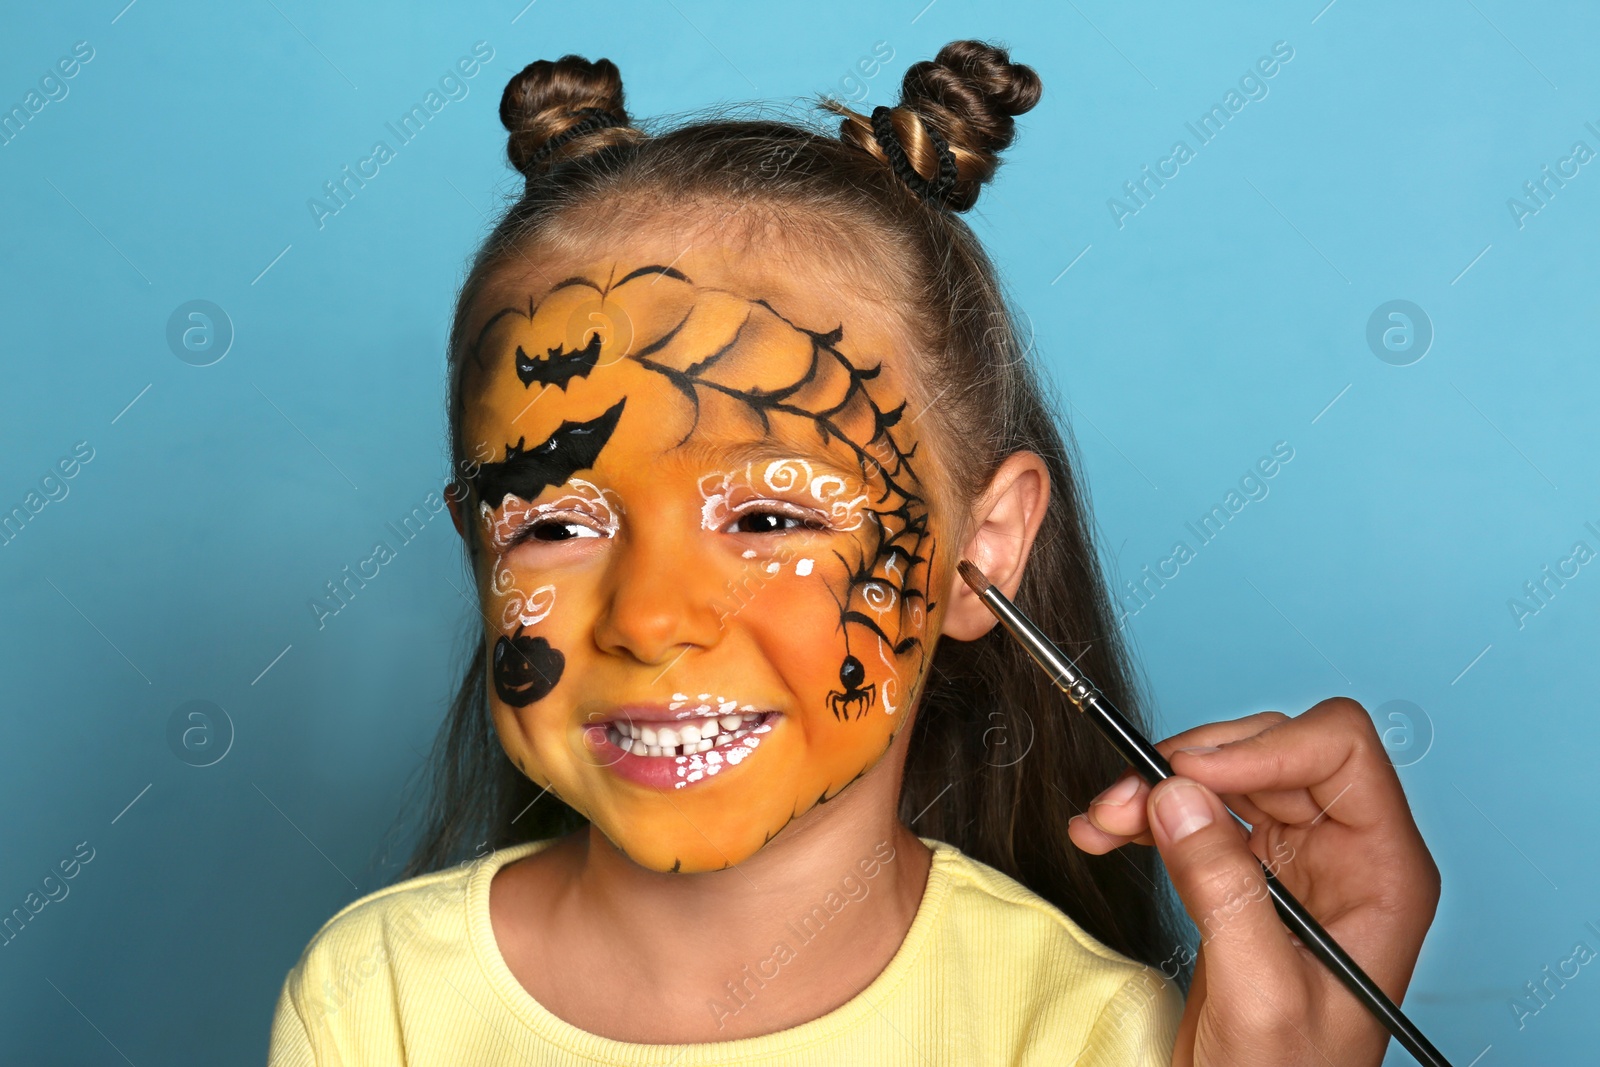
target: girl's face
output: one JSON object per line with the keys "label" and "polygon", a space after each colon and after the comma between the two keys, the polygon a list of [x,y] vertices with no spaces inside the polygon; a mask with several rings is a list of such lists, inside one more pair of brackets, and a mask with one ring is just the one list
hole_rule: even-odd
{"label": "girl's face", "polygon": [[490,704],[504,749],[524,774],[582,813],[631,859],[654,870],[691,872],[720,869],[745,860],[790,823],[873,767],[912,716],[944,608],[928,599],[946,581],[928,446],[919,447],[919,403],[908,403],[907,376],[913,365],[890,315],[828,269],[763,252],[683,244],[640,234],[607,245],[603,252],[508,266],[474,304],[465,375],[464,446],[479,461],[463,523],[481,547],[478,582],[487,628]]}

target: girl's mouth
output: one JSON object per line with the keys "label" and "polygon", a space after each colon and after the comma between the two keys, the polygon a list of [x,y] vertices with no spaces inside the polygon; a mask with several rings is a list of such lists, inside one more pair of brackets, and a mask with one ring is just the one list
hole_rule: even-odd
{"label": "girl's mouth", "polygon": [[645,757],[687,757],[717,750],[723,753],[770,729],[769,722],[778,713],[747,711],[667,722],[616,720],[607,724],[607,740],[627,754]]}
{"label": "girl's mouth", "polygon": [[587,743],[597,763],[628,781],[658,789],[680,789],[709,779],[749,758],[782,717],[778,711],[757,711],[747,704],[744,710],[731,710],[725,714],[699,714],[677,719],[626,717],[595,724],[585,731]]}

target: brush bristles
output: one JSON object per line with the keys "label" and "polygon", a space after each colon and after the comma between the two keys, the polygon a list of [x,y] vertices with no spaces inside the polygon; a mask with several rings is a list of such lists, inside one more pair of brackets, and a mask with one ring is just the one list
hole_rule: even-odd
{"label": "brush bristles", "polygon": [[987,592],[992,584],[978,567],[969,561],[961,560],[958,564],[958,573],[975,593],[981,596]]}

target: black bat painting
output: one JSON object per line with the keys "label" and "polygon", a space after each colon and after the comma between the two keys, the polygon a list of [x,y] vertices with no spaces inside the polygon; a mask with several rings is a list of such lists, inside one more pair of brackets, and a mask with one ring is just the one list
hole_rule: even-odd
{"label": "black bat painting", "polygon": [[538,382],[541,386],[556,385],[565,391],[568,381],[574,377],[587,377],[597,364],[601,350],[601,335],[595,332],[583,348],[567,354],[564,345],[547,350],[547,359],[536,359],[528,357],[520,345],[515,350],[516,375],[526,387]]}
{"label": "black bat painting", "polygon": [[546,487],[563,485],[575,472],[591,469],[615,428],[626,401],[625,397],[596,418],[583,422],[563,421],[546,441],[530,449],[524,449],[524,437],[515,445],[506,445],[506,459],[502,462],[484,464],[474,480],[480,499],[492,508],[500,507],[507,494],[532,502]]}

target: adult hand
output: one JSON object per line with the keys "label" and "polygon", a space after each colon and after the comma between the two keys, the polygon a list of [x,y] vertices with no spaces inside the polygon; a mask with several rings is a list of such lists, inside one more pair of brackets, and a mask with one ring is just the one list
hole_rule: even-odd
{"label": "adult hand", "polygon": [[[1376,1067],[1382,1060],[1390,1034],[1320,961],[1287,930],[1274,908],[1257,860],[1266,865],[1395,1003],[1401,1003],[1440,895],[1439,872],[1416,827],[1394,769],[1367,712],[1353,700],[1333,697],[1292,718],[1274,711],[1196,727],[1156,744],[1177,775],[1152,789],[1129,770],[1069,823],[1069,834],[1079,848],[1098,855],[1132,841],[1157,847],[1187,912],[1200,931],[1200,952],[1172,1060],[1173,1067]],[[1248,832],[1229,815],[1228,806],[1252,827]]]}

